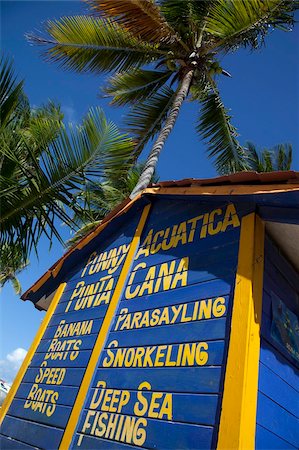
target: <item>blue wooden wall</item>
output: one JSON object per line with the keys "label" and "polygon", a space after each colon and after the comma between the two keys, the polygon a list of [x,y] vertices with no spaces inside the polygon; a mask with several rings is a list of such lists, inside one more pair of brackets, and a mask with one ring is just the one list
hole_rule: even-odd
{"label": "blue wooden wall", "polygon": [[[180,202],[170,199],[156,200],[142,235],[140,248],[137,253],[117,310],[94,376],[72,444],[73,448],[96,448],[115,449],[135,447],[173,449],[209,449],[214,447],[217,435],[223,378],[225,365],[232,297],[237,261],[241,216],[248,212],[248,206],[238,210],[239,218],[224,231],[218,225],[223,218],[228,205],[201,205],[187,198]],[[217,217],[212,213],[210,233],[204,229],[202,216],[217,209]],[[199,310],[205,303],[207,307],[206,317],[199,315]],[[175,282],[175,274],[185,271],[186,275]],[[208,311],[209,305],[214,305],[214,313]],[[192,356],[195,348],[198,356],[197,360]],[[166,270],[174,275],[168,276]],[[191,231],[194,225],[194,236]]]}
{"label": "blue wooden wall", "polygon": [[[273,319],[273,304],[279,298],[290,312],[299,316],[299,276],[281,254],[276,246],[267,237],[265,245],[265,261],[263,303],[261,348],[259,372],[258,403],[257,414],[256,449],[299,449],[299,361],[294,358],[287,348],[274,339],[271,330]],[[294,330],[299,335],[299,329]]]}
{"label": "blue wooden wall", "polygon": [[[241,217],[252,211],[252,206],[245,203],[235,206],[223,201],[218,204],[198,203],[195,198],[176,199],[166,197],[162,199],[155,199],[136,254],[102,352],[81,414],[71,448],[164,448],[209,449],[214,447],[217,436],[228,341],[232,299],[237,263]],[[88,245],[84,255],[63,279],[67,285],[5,418],[2,427],[2,449],[33,448],[55,449],[59,446],[93,349],[141,213],[140,207],[126,215],[118,227],[108,226],[100,236]]]}

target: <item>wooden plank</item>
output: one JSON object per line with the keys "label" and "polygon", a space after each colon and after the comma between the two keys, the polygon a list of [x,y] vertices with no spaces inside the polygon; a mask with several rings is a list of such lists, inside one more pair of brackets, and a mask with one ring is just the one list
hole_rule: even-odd
{"label": "wooden plank", "polygon": [[37,449],[37,447],[33,447],[30,445],[28,445],[26,444],[6,436],[0,435],[0,446],[1,450],[24,450]]}
{"label": "wooden plank", "polygon": [[[92,350],[80,350],[78,351],[68,351],[67,355],[65,351],[62,356],[61,352],[35,353],[30,365],[31,368],[40,367],[43,361],[47,361],[47,367],[51,367],[78,368],[85,368],[88,363]],[[79,354],[76,356],[77,352]]]}
{"label": "wooden plank", "polygon": [[[229,197],[220,197],[216,198],[211,197],[198,199],[190,196],[184,196],[184,198],[177,197],[174,202],[173,198],[168,197],[156,197],[154,200],[154,207],[144,230],[144,234],[150,229],[161,224],[163,229],[173,223],[176,224],[193,218],[203,214],[212,212],[214,210],[221,209],[223,214],[228,206],[234,204],[236,212],[233,214],[237,214],[240,217],[248,214],[252,212],[254,208],[254,202],[249,203],[246,198],[243,202],[233,203]],[[222,216],[217,214],[216,219],[221,220]],[[231,226],[228,230],[232,229]]]}
{"label": "wooden plank", "polygon": [[[225,253],[225,250],[232,251],[238,247],[239,228],[235,228],[234,230],[221,233],[201,239],[199,238],[194,238],[192,242],[183,244],[178,243],[176,247],[165,250],[162,247],[157,253],[157,246],[155,241],[139,248],[138,252],[134,260],[134,265],[141,263],[146,263],[150,266],[151,265],[160,264],[164,262],[168,262],[172,259],[178,259],[184,256],[188,255],[193,258],[204,257],[210,251],[216,256],[217,253]],[[149,237],[145,237],[145,243],[147,239],[154,240],[155,234],[155,230]],[[158,231],[160,228],[160,223],[159,225]]]}
{"label": "wooden plank", "polygon": [[[61,299],[61,303],[68,301],[72,294],[78,283],[84,283],[86,286],[95,283],[100,282],[103,278],[102,282],[111,278],[113,278],[114,282],[114,286],[115,286],[119,277],[119,271],[120,273],[122,266],[123,268],[123,262],[119,267],[118,272],[116,273],[107,274],[100,271],[91,275],[88,276],[87,277],[85,273],[84,276],[68,282],[67,287]],[[84,269],[84,266],[81,266],[82,270]],[[105,289],[104,287],[105,283],[103,283],[103,288]]]}
{"label": "wooden plank", "polygon": [[[104,350],[101,354],[98,367],[117,367],[122,368],[149,367],[153,366],[161,367],[174,366],[172,367],[209,366],[219,366],[223,363],[224,349],[224,341],[207,341],[207,338],[204,343],[197,341],[185,344],[186,345],[179,344],[144,346],[141,340],[139,347],[124,347],[120,344],[121,349],[114,346]],[[121,359],[116,357],[119,352],[125,356]],[[187,355],[184,356],[185,348],[187,349]],[[143,356],[138,355],[143,354]]]}
{"label": "wooden plank", "polygon": [[[48,385],[44,384],[39,384],[39,388],[43,390],[55,388],[54,389],[58,394],[57,404],[68,406],[72,406],[75,399],[78,391],[78,387],[60,386],[56,385],[52,387]],[[21,383],[21,384],[18,390],[17,397],[15,398],[22,399],[27,399],[28,395],[32,388],[32,383]]]}
{"label": "wooden plank", "polygon": [[283,300],[283,301],[287,306],[290,309],[296,314],[298,314],[297,310],[298,308],[297,304],[298,302],[297,298],[298,294],[294,291],[288,283],[282,282],[279,278],[279,274],[274,272],[270,276],[268,272],[265,272],[265,280],[264,289],[270,296],[272,291]]}
{"label": "wooden plank", "polygon": [[290,444],[297,448],[299,447],[299,420],[294,416],[260,392],[258,398],[257,419],[257,423],[286,441]]}
{"label": "wooden plank", "polygon": [[[72,322],[79,320],[86,320],[90,318],[102,318],[105,316],[108,306],[108,304],[101,303],[99,306],[94,306],[89,308],[74,310],[75,303],[68,310],[67,318]],[[69,302],[65,302],[57,306],[56,312],[53,316],[51,321],[49,325],[52,326],[57,326],[62,319],[65,319],[65,311]]]}
{"label": "wooden plank", "polygon": [[178,342],[191,342],[195,339],[199,341],[202,340],[219,340],[224,339],[226,328],[226,317],[222,318],[212,319],[207,320],[183,323],[171,325],[163,325],[152,328],[145,328],[129,330],[125,332],[110,332],[107,342],[111,342],[113,340],[117,340],[120,346],[132,346],[136,345],[136,342],[141,343],[144,345],[155,345],[171,343],[175,340]]}
{"label": "wooden plank", "polygon": [[[132,449],[136,450],[136,446],[132,446],[128,444],[122,444],[121,442],[103,439],[85,435],[84,434],[76,433],[72,445],[72,449],[83,450],[89,450],[94,449],[94,450],[98,448],[108,450],[117,450],[121,449],[126,450]],[[80,446],[78,446],[78,439],[80,443]]]}
{"label": "wooden plank", "polygon": [[256,442],[255,449],[258,450],[294,450],[295,448],[294,446],[279,437],[275,434],[262,427],[259,425],[257,425],[256,432]]}
{"label": "wooden plank", "polygon": [[63,430],[43,425],[33,422],[21,419],[14,418],[7,415],[1,429],[2,433],[7,436],[13,436],[17,440],[29,444],[34,447],[38,447],[47,450],[52,450],[58,447],[61,437],[63,433]]}
{"label": "wooden plank", "polygon": [[259,211],[260,215],[266,220],[270,222],[272,221],[280,223],[295,224],[299,224],[299,208],[290,207],[282,206],[274,205],[276,206],[260,206]]}
{"label": "wooden plank", "polygon": [[220,385],[221,367],[178,367],[169,368],[167,367],[162,370],[159,368],[145,368],[141,370],[137,368],[123,369],[110,369],[101,368],[97,371],[93,380],[93,387],[95,387],[98,381],[105,381],[109,388],[122,389],[128,389],[137,388],[145,379],[153,386],[155,391],[159,391],[185,393],[218,393]]}
{"label": "wooden plank", "polygon": [[[205,261],[200,256],[197,260],[190,257],[186,263],[185,267],[188,268],[188,286],[197,283],[217,278],[221,278],[234,270],[236,262],[236,259],[224,254],[220,258],[214,259],[213,254]],[[139,269],[134,272],[134,281],[131,283],[132,287],[143,282],[145,279],[151,267],[147,267],[144,269]],[[162,276],[158,276],[161,265],[154,266],[155,273],[152,279],[154,283]],[[175,265],[174,268],[177,269],[182,261],[181,259],[172,260]],[[227,265],[224,268],[223,266],[224,257]]]}
{"label": "wooden plank", "polygon": [[[218,319],[221,317],[226,317],[230,301],[228,295],[206,299],[201,299],[194,301],[171,304],[165,304],[162,298],[163,303],[152,309],[147,309],[139,310],[135,307],[131,308],[131,302],[127,303],[126,308],[120,308],[120,314],[116,314],[110,331],[122,331],[127,332],[128,330],[149,328],[153,329],[157,327],[168,325],[173,326],[182,323],[190,323],[214,319]],[[140,308],[143,308],[141,303]]]}
{"label": "wooden plank", "polygon": [[[88,350],[93,348],[97,335],[98,334],[93,334],[91,335],[85,335],[83,339],[81,336],[77,337],[81,342],[80,347],[80,351],[83,350]],[[38,347],[36,354],[37,353],[41,353],[46,352],[51,350],[49,348],[53,340],[51,339],[43,339]],[[67,337],[65,338],[60,338],[56,340],[63,345],[63,343],[68,343],[72,338]],[[77,340],[76,337],[75,340]]]}
{"label": "wooden plank", "polygon": [[[93,319],[92,317],[88,320],[93,320],[93,321],[90,334],[93,334],[98,333],[99,329],[100,330],[103,320],[101,319]],[[53,339],[55,335],[57,330],[57,326],[52,326],[54,327],[48,327],[43,336],[44,339]],[[76,322],[69,322],[75,324],[81,324],[83,327],[83,322],[85,322],[80,320]],[[67,315],[65,319],[65,320],[67,324]]]}
{"label": "wooden plank", "polygon": [[274,401],[278,404],[299,419],[299,392],[294,389],[293,387],[288,384],[271,370],[261,363],[260,365],[259,378],[259,391]]}
{"label": "wooden plank", "polygon": [[[237,251],[239,239],[239,233],[237,228],[226,233],[220,233],[212,237],[206,238],[199,242],[189,242],[182,244],[178,243],[177,247],[166,250],[158,247],[158,243],[156,240],[148,247],[147,245],[139,247],[139,255],[135,260],[135,264],[143,262],[147,263],[147,266],[151,266],[163,263],[169,262],[174,259],[178,259],[187,255],[195,259],[195,260],[200,258],[204,259],[213,253],[214,257],[217,259],[218,255],[225,253],[231,254]],[[145,249],[148,248],[148,252],[142,252],[142,249]],[[227,233],[232,233],[228,238]]]}
{"label": "wooden plank", "polygon": [[291,386],[299,393],[299,370],[289,364],[289,361],[263,339],[262,339],[261,343],[261,347],[260,360],[264,365],[270,369]]}
{"label": "wooden plank", "polygon": [[[63,378],[63,383],[60,383],[64,386],[73,386],[75,387],[80,386],[84,373],[84,369],[79,368],[69,368],[65,371],[65,375]],[[40,368],[28,368],[22,382],[28,383],[32,383],[36,382],[38,376],[40,377],[45,375],[45,371]],[[57,376],[63,376],[63,368],[57,368]],[[44,384],[47,382],[47,378],[43,379]],[[51,386],[50,382],[48,386]]]}
{"label": "wooden plank", "polygon": [[266,253],[268,257],[265,262],[267,265],[268,261],[269,261],[277,267],[280,271],[283,277],[292,285],[295,290],[299,290],[299,275],[292,264],[289,262],[269,236],[267,236],[265,243]]}
{"label": "wooden plank", "polygon": [[186,303],[195,300],[213,298],[213,297],[230,295],[231,289],[231,283],[233,283],[233,275],[228,279],[215,279],[201,282],[188,287],[188,289],[182,287],[167,291],[149,295],[142,296],[142,302],[140,301],[140,297],[136,297],[127,301],[126,299],[122,299],[118,306],[117,313],[118,315],[122,308],[128,308],[131,312],[153,308],[158,308],[162,306],[173,305],[180,303]]}
{"label": "wooden plank", "polygon": [[[190,423],[204,425],[215,425],[217,412],[218,399],[218,395],[206,394],[197,394],[175,393],[172,396],[172,420],[175,422]],[[134,415],[134,406],[139,400],[137,394],[139,391],[130,390],[130,401],[121,408],[121,413],[127,415]],[[97,409],[97,410],[101,410],[101,405],[105,404],[104,397],[105,393],[110,394],[106,389],[99,389],[96,393],[94,388],[89,391],[86,405],[90,405],[93,397],[98,398],[103,392],[103,398]],[[150,405],[152,400],[153,394],[156,394],[155,390],[148,392],[144,390],[142,393],[142,400]],[[156,411],[158,411],[160,405],[164,402],[166,397],[165,393],[159,392],[159,397],[154,400],[156,404]],[[145,417],[149,417],[148,409],[144,416]],[[119,391],[119,397],[123,391]]]}
{"label": "wooden plank", "polygon": [[[211,449],[213,428],[211,427],[189,424],[183,424],[178,422],[166,421],[161,421],[153,419],[148,419],[138,418],[143,419],[144,425],[139,428],[144,429],[143,437],[142,441],[146,439],[146,444],[145,448],[162,448],[166,450],[181,449],[185,448],[190,449],[198,448],[203,449]],[[103,419],[103,421],[105,428],[103,426],[101,433],[98,430],[98,437],[102,437],[109,439],[105,434],[106,424],[107,421],[111,415],[111,413],[105,413],[108,417]],[[85,420],[88,421],[90,419],[86,418],[87,412],[85,411],[82,415],[79,425],[79,432],[83,427]],[[141,435],[137,445],[142,447],[144,442],[142,444]],[[85,430],[86,434],[90,434],[92,426]],[[127,444],[133,444],[133,439],[128,438]],[[97,445],[95,442],[95,448],[100,448],[101,442]],[[129,421],[131,416],[125,416]],[[135,446],[139,438],[135,439]],[[109,438],[112,434],[108,432]],[[92,424],[92,419],[91,417],[90,422]],[[137,418],[133,418],[134,422]],[[121,415],[118,415],[118,420]]]}
{"label": "wooden plank", "polygon": [[[71,407],[65,406],[61,406],[56,404],[44,403],[40,406],[45,408],[43,409],[35,408],[36,405],[32,405],[32,407],[26,407],[26,401],[19,399],[15,399],[11,406],[9,410],[9,415],[18,418],[34,422],[35,423],[49,425],[56,428],[65,428],[71,412]],[[29,406],[29,402],[27,402],[27,406]]]}

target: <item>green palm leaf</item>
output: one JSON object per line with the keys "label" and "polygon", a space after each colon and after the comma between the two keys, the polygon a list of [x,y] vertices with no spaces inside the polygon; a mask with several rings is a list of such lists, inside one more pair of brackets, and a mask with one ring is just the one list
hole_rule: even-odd
{"label": "green palm leaf", "polygon": [[1,128],[5,126],[8,121],[10,120],[12,115],[18,104],[22,91],[23,85],[23,81],[17,83],[16,79],[12,65],[12,61],[1,56],[0,67],[0,118]]}
{"label": "green palm leaf", "polygon": [[134,159],[137,160],[137,159],[147,142],[156,135],[161,128],[172,106],[175,96],[175,92],[167,86],[163,86],[159,92],[155,93],[147,99],[135,105],[126,117],[125,122],[128,128],[133,134],[136,140],[135,155]]}
{"label": "green palm leaf", "polygon": [[16,276],[19,272],[23,270],[29,263],[22,251],[22,247],[18,241],[10,245],[6,244],[2,245],[0,249],[0,287],[3,287],[7,282],[11,282],[17,295],[21,293],[21,286],[19,281]]}
{"label": "green palm leaf", "polygon": [[[16,234],[25,242],[24,252],[30,250],[31,245],[36,245],[39,237],[47,228],[59,238],[59,234],[54,223],[54,219],[58,218],[71,225],[72,221],[63,206],[75,208],[73,195],[75,190],[86,182],[86,178],[95,176],[105,178],[112,172],[126,166],[126,162],[132,156],[133,144],[129,138],[119,133],[115,125],[106,121],[103,113],[99,108],[89,112],[82,125],[68,130],[61,128],[59,135],[52,144],[51,151],[44,151],[38,159],[32,149],[27,147],[27,168],[22,160],[18,160],[13,150],[6,149],[6,156],[18,164],[18,169],[21,176],[16,178],[0,177],[0,198],[2,210],[0,221],[1,236],[2,242],[12,242]],[[28,172],[28,163],[31,168]]]}
{"label": "green palm leaf", "polygon": [[87,16],[76,16],[72,17],[65,17],[59,20],[47,22],[46,31],[50,37],[49,38],[35,35],[27,35],[28,39],[32,42],[39,44],[45,44],[49,47],[46,53],[48,59],[59,63],[64,68],[81,72],[89,72],[96,73],[112,71],[125,71],[151,62],[165,53],[154,46],[139,40],[130,33],[113,22],[109,20],[100,19]]}
{"label": "green palm leaf", "polygon": [[20,295],[22,291],[22,290],[20,282],[16,276],[15,276],[10,279],[10,280],[14,289],[16,295]]}
{"label": "green palm leaf", "polygon": [[161,88],[173,73],[170,71],[158,71],[139,69],[135,69],[128,72],[118,73],[113,77],[110,78],[107,86],[103,89],[106,94],[112,97],[112,104],[123,105],[130,103],[134,103],[137,101],[142,101],[150,97],[153,93]]}
{"label": "green palm leaf", "polygon": [[237,134],[236,130],[230,122],[231,119],[218,94],[214,92],[210,92],[202,103],[201,113],[199,122],[197,126],[197,130],[200,134],[207,144],[209,157],[214,158],[217,171],[220,173],[227,173],[240,171],[248,169],[244,160],[244,152],[237,139],[236,140]]}
{"label": "green palm leaf", "polygon": [[202,1],[194,0],[160,0],[161,12],[169,24],[178,32],[182,39],[190,45],[190,49],[195,47],[198,41],[199,36],[201,32],[202,26],[211,7],[215,2],[215,0],[206,0]]}
{"label": "green palm leaf", "polygon": [[[104,217],[119,204],[128,197],[137,184],[145,164],[138,164],[134,166],[131,166],[129,170],[120,170],[112,174],[104,181],[100,183],[96,182],[88,183],[76,194],[76,198],[82,203],[82,209],[75,214],[73,218],[74,222],[81,227],[67,243],[68,248],[75,244],[99,224]],[[158,177],[154,174],[151,182],[158,182]]]}
{"label": "green palm leaf", "polygon": [[220,47],[222,46],[227,49],[234,49],[234,46],[251,46],[255,48],[260,45],[263,41],[264,36],[268,33],[270,27],[278,27],[286,29],[294,23],[293,13],[299,6],[299,1],[279,0],[240,0],[236,1],[230,0],[217,0],[212,7],[209,13],[206,24],[206,32],[210,33],[216,40],[215,46]]}
{"label": "green palm leaf", "polygon": [[249,169],[258,172],[282,171],[286,170],[290,170],[292,161],[292,146],[289,144],[279,144],[270,149],[264,149],[259,151],[253,143],[249,142],[244,147],[246,153],[246,157],[248,161]]}
{"label": "green palm leaf", "polygon": [[67,249],[69,249],[75,245],[89,233],[97,227],[101,222],[99,219],[98,221],[96,221],[90,222],[85,225],[84,225],[76,232],[74,236],[67,241],[66,244]]}

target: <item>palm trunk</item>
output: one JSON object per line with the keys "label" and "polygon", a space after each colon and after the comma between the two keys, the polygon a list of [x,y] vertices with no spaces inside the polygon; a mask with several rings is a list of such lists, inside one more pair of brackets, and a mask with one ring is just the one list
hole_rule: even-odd
{"label": "palm trunk", "polygon": [[148,186],[154,173],[158,160],[159,156],[166,141],[166,140],[173,128],[179,113],[182,104],[186,97],[188,93],[194,72],[194,68],[190,68],[186,73],[182,81],[179,89],[174,100],[171,110],[165,122],[165,124],[161,130],[151,150],[137,184],[130,196],[130,199],[132,199]]}

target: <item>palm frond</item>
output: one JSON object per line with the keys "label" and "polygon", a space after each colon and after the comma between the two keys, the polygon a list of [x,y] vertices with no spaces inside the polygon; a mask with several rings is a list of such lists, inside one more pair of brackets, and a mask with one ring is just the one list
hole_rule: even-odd
{"label": "palm frond", "polygon": [[206,142],[208,149],[209,157],[214,159],[217,171],[222,174],[240,171],[248,169],[244,158],[244,152],[237,139],[237,134],[236,130],[230,122],[231,117],[223,104],[219,96],[216,92],[210,92],[202,103],[200,118],[197,127],[197,131]]}
{"label": "palm frond", "polygon": [[152,43],[160,45],[163,44],[171,44],[177,40],[177,35],[164,19],[160,12],[160,9],[152,0],[86,0],[94,13],[111,18],[123,28],[139,39]]}
{"label": "palm frond", "polygon": [[23,86],[23,81],[19,82],[16,81],[16,77],[13,70],[12,61],[7,58],[5,59],[1,55],[0,68],[0,125],[2,129],[10,119],[16,108],[19,101]]}
{"label": "palm frond", "polygon": [[135,154],[134,159],[136,161],[147,142],[155,136],[159,132],[163,125],[168,113],[172,106],[175,96],[175,91],[167,86],[163,86],[160,91],[157,92],[147,99],[135,105],[125,119],[125,123],[127,127],[133,135],[136,140]]}
{"label": "palm frond", "polygon": [[262,43],[265,36],[271,28],[276,27],[282,28],[287,30],[294,24],[294,12],[299,6],[299,1],[279,0],[240,0],[236,1],[230,0],[218,0],[212,7],[208,16],[206,26],[206,32],[216,38],[216,47],[222,47],[228,50],[232,50],[241,46],[248,46],[256,48]]}
{"label": "palm frond", "polygon": [[[25,239],[27,249],[36,244],[41,233],[47,228],[59,238],[54,222],[55,217],[69,224],[72,222],[64,206],[74,208],[73,199],[74,191],[86,181],[86,177],[95,176],[105,179],[110,173],[125,167],[133,152],[133,142],[127,137],[119,133],[115,125],[106,121],[104,114],[99,108],[89,112],[82,125],[68,130],[61,128],[58,136],[52,144],[51,151],[44,152],[38,159],[33,150],[27,147],[27,155],[26,159],[32,169],[30,170],[24,165],[22,160],[18,161],[13,150],[6,149],[6,155],[19,165],[19,170],[22,174],[21,178],[8,178],[4,176],[0,176],[0,190],[1,212],[0,225],[2,242],[11,242],[17,234]],[[29,230],[32,234],[28,236]]]}
{"label": "palm frond", "polygon": [[246,153],[246,158],[248,161],[249,169],[257,172],[261,172],[282,171],[290,170],[292,162],[292,146],[289,144],[279,144],[269,149],[264,149],[260,151],[257,148],[253,143],[249,142],[245,145],[244,149]]}
{"label": "palm frond", "polygon": [[[127,171],[121,170],[112,174],[103,182],[96,182],[88,183],[75,195],[82,205],[81,210],[76,213],[73,218],[74,222],[81,227],[67,243],[67,248],[75,244],[99,224],[103,218],[124,200],[128,197],[137,184],[140,176],[144,168],[145,163],[140,163],[133,166]],[[157,182],[158,178],[155,173],[151,182]]]}
{"label": "palm frond", "polygon": [[16,295],[20,295],[22,291],[21,285],[19,279],[15,276],[10,279],[10,280],[14,289]]}
{"label": "palm frond", "polygon": [[[32,170],[29,159],[27,159],[27,148],[34,152],[37,158],[44,151],[45,151],[58,134],[62,124],[63,115],[61,114],[59,106],[55,105],[51,102],[41,107],[31,110],[26,95],[22,93],[21,100],[11,116],[11,121],[1,128],[0,138],[1,172],[8,178],[12,177],[17,178],[22,176],[22,170],[20,170],[20,162],[22,162],[22,167],[28,171]],[[11,157],[13,152],[14,158]]]}
{"label": "palm frond", "polygon": [[66,248],[69,249],[75,245],[84,237],[98,226],[101,222],[101,220],[96,221],[90,222],[85,225],[84,225],[75,233],[73,237],[69,239],[66,243]]}
{"label": "palm frond", "polygon": [[97,18],[86,16],[75,16],[73,17],[65,17],[55,21],[48,21],[46,25],[46,31],[49,37],[44,37],[30,34],[26,37],[32,42],[38,44],[44,44],[48,46],[46,56],[48,60],[58,62],[63,68],[80,72],[89,72],[96,73],[114,71],[125,71],[149,63],[165,54],[155,46],[141,41],[136,38],[129,32],[119,26],[110,20]]}
{"label": "palm frond", "polygon": [[27,145],[34,149],[37,156],[47,149],[50,143],[58,136],[59,132],[63,125],[63,115],[59,105],[56,105],[50,101],[41,107],[32,110],[26,126],[25,123],[19,131],[19,133],[26,141]]}
{"label": "palm frond", "polygon": [[19,281],[16,276],[20,272],[30,263],[25,256],[22,251],[22,247],[18,241],[8,245],[7,243],[1,246],[0,251],[0,287],[3,287],[6,283],[10,281],[14,288],[17,295],[21,293],[21,286]]}
{"label": "palm frond", "polygon": [[277,170],[290,170],[291,168],[292,161],[293,157],[293,152],[291,144],[280,144],[276,147],[274,147],[274,151],[277,151],[278,154],[277,159]]}
{"label": "palm frond", "polygon": [[206,17],[211,7],[215,2],[215,0],[206,0],[202,1],[194,0],[160,0],[159,3],[161,6],[161,12],[169,24],[177,31],[184,41],[190,45],[190,49],[194,49],[197,42]]}
{"label": "palm frond", "polygon": [[126,72],[118,73],[109,79],[108,84],[103,90],[107,95],[112,97],[111,103],[113,104],[122,106],[129,103],[134,103],[137,101],[142,101],[151,96],[154,92],[159,90],[166,82],[173,73],[170,71],[159,71],[140,69],[136,69]]}

